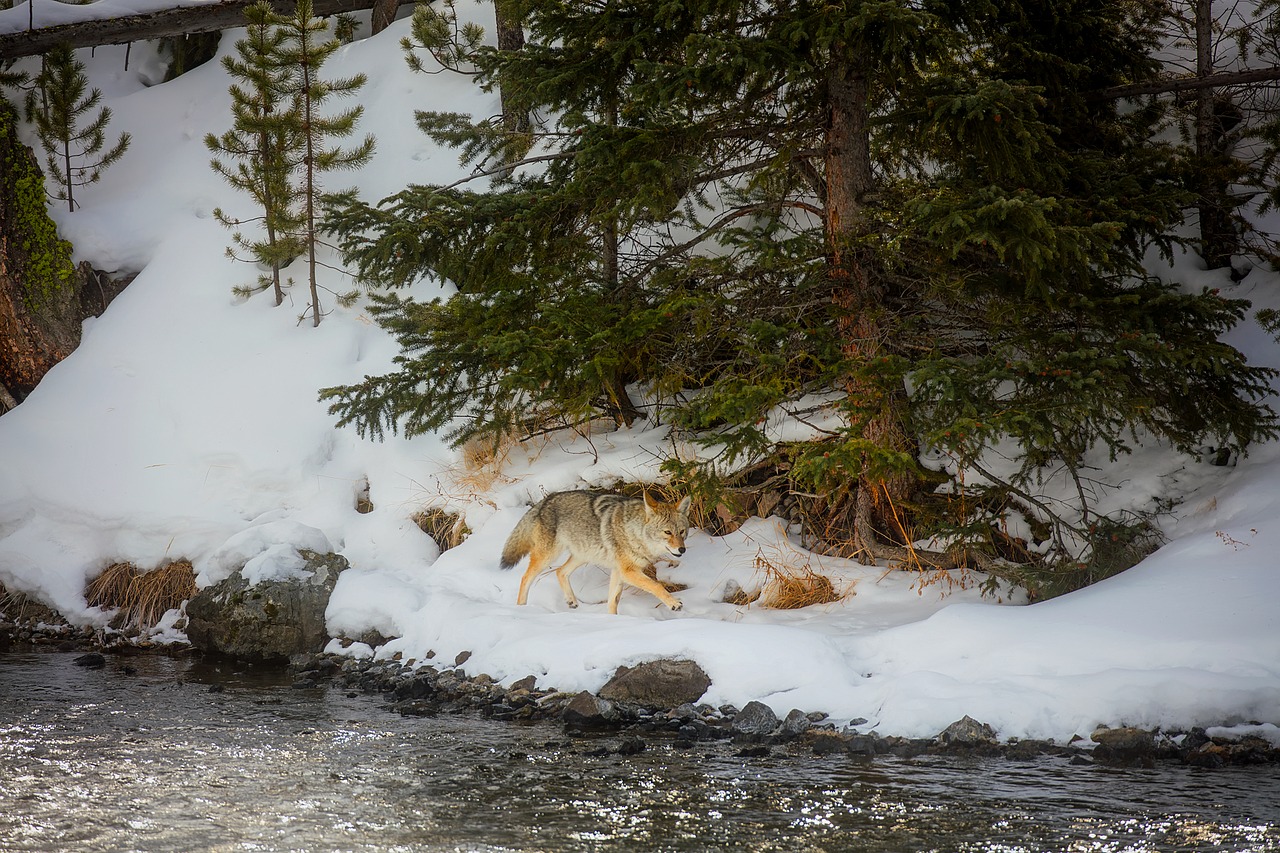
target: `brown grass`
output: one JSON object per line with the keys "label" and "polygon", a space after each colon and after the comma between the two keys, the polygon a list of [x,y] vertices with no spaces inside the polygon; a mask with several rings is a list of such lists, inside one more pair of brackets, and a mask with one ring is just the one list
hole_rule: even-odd
{"label": "brown grass", "polygon": [[814,605],[838,603],[853,594],[853,586],[839,592],[829,577],[814,570],[807,559],[802,563],[786,559],[768,559],[762,552],[757,554],[754,563],[758,573],[763,574],[764,580],[759,597],[762,605],[772,609],[797,609]]}
{"label": "brown grass", "polygon": [[60,615],[36,599],[23,593],[9,590],[0,583],[0,613],[11,622],[24,622],[32,620],[43,621],[52,623],[61,621]]}
{"label": "brown grass", "polygon": [[510,478],[503,474],[503,470],[512,451],[519,443],[519,436],[513,431],[497,436],[488,435],[472,438],[465,442],[460,449],[462,460],[462,471],[455,473],[453,478],[458,485],[477,493],[487,492],[499,481],[510,482]]}
{"label": "brown grass", "polygon": [[437,507],[433,507],[417,512],[411,517],[415,524],[435,541],[442,552],[458,545],[471,533],[465,522],[465,517],[457,513],[452,513]]}
{"label": "brown grass", "polygon": [[143,571],[131,563],[123,562],[112,564],[88,584],[85,595],[88,604],[106,609],[118,609],[117,615],[112,621],[118,628],[131,623],[142,629],[154,626],[168,610],[181,606],[182,602],[193,597],[197,591],[192,564],[187,560],[178,560],[148,571]]}

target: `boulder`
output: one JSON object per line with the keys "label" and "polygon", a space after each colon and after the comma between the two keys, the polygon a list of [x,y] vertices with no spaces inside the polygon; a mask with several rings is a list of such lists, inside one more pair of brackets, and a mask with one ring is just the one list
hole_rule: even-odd
{"label": "boulder", "polygon": [[186,633],[191,644],[202,652],[256,662],[284,662],[295,655],[321,651],[329,639],[325,623],[325,611],[339,574],[349,566],[341,555],[300,550],[299,554],[305,562],[302,570],[294,576],[261,580],[252,586],[240,571],[201,591],[187,603],[188,624]]}
{"label": "boulder", "polygon": [[621,666],[599,692],[600,697],[615,702],[633,703],[649,708],[668,710],[697,701],[711,684],[711,680],[695,661],[662,659],[643,663],[633,667]]}
{"label": "boulder", "polygon": [[953,723],[938,735],[938,741],[944,745],[961,746],[974,746],[998,743],[997,735],[991,726],[980,722],[967,715]]}
{"label": "boulder", "polygon": [[751,701],[734,717],[732,724],[732,729],[735,733],[743,735],[766,735],[771,733],[780,726],[780,720],[770,707],[758,701]]}
{"label": "boulder", "polygon": [[562,719],[567,729],[578,730],[596,730],[616,727],[620,718],[612,702],[594,695],[587,691],[582,691],[571,700],[562,712]]}
{"label": "boulder", "polygon": [[1138,728],[1125,726],[1116,728],[1101,727],[1092,733],[1091,740],[1098,745],[1093,752],[1095,760],[1105,764],[1151,766],[1156,755],[1156,746],[1154,733]]}
{"label": "boulder", "polygon": [[785,739],[790,739],[800,736],[813,725],[806,713],[798,709],[794,709],[782,720],[779,736]]}

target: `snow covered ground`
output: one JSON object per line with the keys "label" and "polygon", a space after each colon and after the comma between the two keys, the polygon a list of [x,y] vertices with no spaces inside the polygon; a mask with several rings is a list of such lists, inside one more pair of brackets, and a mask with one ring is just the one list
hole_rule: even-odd
{"label": "snow covered ground", "polygon": [[[0,418],[0,584],[40,597],[76,621],[101,624],[110,616],[84,604],[84,583],[114,561],[149,567],[184,557],[194,561],[201,584],[212,583],[248,559],[259,577],[293,570],[286,546],[331,547],[351,560],[328,609],[331,630],[355,634],[371,627],[396,638],[375,654],[446,660],[470,650],[465,669],[509,683],[528,674],[563,690],[598,689],[619,666],[667,656],[696,659],[713,679],[707,702],[764,701],[783,715],[792,708],[827,711],[838,721],[861,717],[882,734],[929,737],[966,714],[992,725],[1003,738],[1087,736],[1098,724],[1177,727],[1254,723],[1280,743],[1280,446],[1261,446],[1229,469],[1159,448],[1145,448],[1098,473],[1114,486],[1109,503],[1149,509],[1156,494],[1180,500],[1163,522],[1170,543],[1140,565],[1092,588],[1033,606],[1008,591],[998,599],[800,550],[775,519],[758,520],[723,538],[693,533],[683,564],[662,574],[686,584],[683,612],[672,613],[648,596],[625,592],[618,617],[605,613],[606,572],[586,567],[573,578],[584,606],[570,612],[550,577],[536,584],[527,607],[514,605],[520,572],[498,569],[499,548],[528,503],[548,491],[654,477],[669,445],[665,428],[652,423],[586,440],[567,435],[515,452],[491,483],[468,476],[459,454],[433,435],[371,443],[335,426],[315,392],[388,370],[397,348],[359,306],[333,309],[317,329],[300,320],[307,298],[300,283],[278,309],[267,293],[238,300],[231,288],[256,279],[256,270],[223,257],[231,235],[212,218],[213,207],[248,212],[248,203],[209,169],[203,136],[229,128],[227,77],[215,61],[161,86],[161,60],[135,45],[126,71],[123,47],[80,52],[115,115],[108,133],[132,132],[132,148],[96,185],[79,192],[81,211],[52,210],[80,260],[139,276],[101,318],[88,322],[82,344],[20,407]],[[342,49],[325,69],[329,75],[369,74],[359,132],[377,135],[377,154],[363,171],[334,178],[329,189],[358,185],[365,199],[377,200],[412,182],[450,181],[460,175],[457,158],[427,140],[412,123],[415,108],[496,113],[497,102],[460,76],[417,76],[406,67],[397,44],[408,25],[403,19],[387,31]],[[853,593],[839,603],[790,611],[723,603],[725,583],[759,586],[756,558],[810,565]],[[1255,307],[1280,306],[1280,276],[1257,268],[1238,285],[1185,257],[1175,270],[1181,281],[1255,299]],[[464,513],[473,535],[443,556],[410,516],[429,506]],[[1280,347],[1250,323],[1230,339],[1258,362],[1280,367]],[[367,484],[374,511],[358,514],[354,503]],[[341,293],[351,282],[326,270],[324,284]],[[439,286],[423,281],[413,292],[427,297]]]}

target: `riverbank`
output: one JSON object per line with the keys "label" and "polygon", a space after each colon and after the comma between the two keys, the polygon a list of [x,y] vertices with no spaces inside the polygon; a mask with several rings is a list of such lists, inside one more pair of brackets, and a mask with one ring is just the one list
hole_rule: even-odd
{"label": "riverbank", "polygon": [[283,669],[243,666],[223,660],[109,653],[101,670],[75,665],[83,651],[58,652],[23,644],[0,656],[0,762],[9,772],[0,775],[0,847],[9,853],[128,849],[172,853],[203,849],[398,851],[499,850],[517,853],[629,853],[635,850],[818,853],[846,850],[886,853],[905,850],[1187,850],[1280,851],[1280,775],[1269,765],[1206,772],[1167,762],[1148,768],[1117,768],[1048,756],[1022,761],[993,758],[816,756],[796,744],[741,756],[747,748],[725,739],[682,748],[664,734],[570,733],[560,723],[496,724],[467,709],[426,719],[389,712],[380,696],[331,684],[295,689]]}
{"label": "riverbank", "polygon": [[[296,690],[335,689],[381,699],[389,711],[405,717],[427,718],[468,714],[508,724],[557,723],[571,736],[596,738],[595,754],[625,756],[643,751],[655,740],[681,750],[709,749],[747,759],[779,755],[806,756],[842,756],[865,763],[884,758],[912,759],[937,756],[963,759],[998,758],[1021,762],[1054,757],[1070,764],[1151,767],[1158,764],[1207,769],[1280,763],[1280,745],[1258,733],[1195,727],[1185,731],[1148,730],[1124,726],[1098,728],[1089,741],[1078,738],[1069,743],[1030,739],[999,739],[990,726],[966,716],[931,738],[882,736],[856,719],[838,728],[823,711],[794,710],[781,719],[763,703],[751,702],[742,707],[684,702],[672,708],[607,698],[586,691],[564,692],[528,676],[503,686],[486,674],[466,672],[466,654],[451,663],[433,662],[422,665],[321,653],[296,657],[287,667]],[[72,626],[50,609],[35,605],[15,618],[0,618],[0,651],[40,646],[83,653],[77,665],[105,670],[107,676],[126,670],[127,664],[112,665],[112,658],[144,654],[179,656],[199,654],[184,642],[156,642],[122,632]]]}

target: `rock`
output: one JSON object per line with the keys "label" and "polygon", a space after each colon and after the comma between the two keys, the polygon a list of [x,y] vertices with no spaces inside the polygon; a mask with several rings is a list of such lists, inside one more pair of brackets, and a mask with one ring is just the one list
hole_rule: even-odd
{"label": "rock", "polygon": [[583,691],[573,697],[563,710],[561,716],[567,728],[586,730],[612,728],[617,723],[619,716],[612,702],[596,696],[588,691]]}
{"label": "rock", "polygon": [[1135,764],[1146,766],[1152,763],[1156,747],[1153,732],[1131,727],[1108,728],[1102,727],[1093,732],[1090,739],[1098,745],[1094,752],[1096,760],[1109,764]]}
{"label": "rock", "polygon": [[648,708],[667,710],[698,701],[711,684],[711,680],[696,662],[687,660],[673,660],[663,659],[642,663],[634,667],[620,667],[600,691],[600,697],[611,701],[633,703]]}
{"label": "rock", "polygon": [[103,655],[96,653],[89,653],[76,657],[73,661],[74,665],[90,669],[101,669],[105,667],[105,659]]}
{"label": "rock", "polygon": [[1190,766],[1208,769],[1217,769],[1227,764],[1228,753],[1225,747],[1211,742],[1201,745],[1187,754],[1185,761]]}
{"label": "rock", "polygon": [[766,735],[774,731],[781,724],[775,713],[766,705],[758,701],[751,701],[734,717],[732,728],[735,733],[747,735]]}
{"label": "rock", "polygon": [[511,687],[512,691],[522,690],[532,692],[536,687],[537,677],[533,675],[528,675],[513,683]]}
{"label": "rock", "polygon": [[348,567],[347,561],[339,555],[300,550],[308,576],[262,581],[252,586],[239,570],[220,582],[197,593],[187,604],[188,625],[186,633],[191,644],[202,652],[256,662],[286,662],[293,656],[320,651],[329,639],[325,623],[325,610],[339,574]]}
{"label": "rock", "polygon": [[1090,739],[1101,746],[1114,750],[1124,752],[1152,752],[1156,746],[1152,732],[1132,727],[1121,727],[1119,728],[1100,728],[1093,732]]}
{"label": "rock", "polygon": [[696,706],[691,703],[684,703],[666,712],[666,718],[670,720],[688,721],[699,718],[700,714]]}
{"label": "rock", "polygon": [[792,739],[802,734],[812,726],[812,722],[805,713],[797,709],[793,709],[782,722],[779,737],[786,739]]}
{"label": "rock", "polygon": [[869,757],[875,756],[879,750],[879,738],[873,734],[856,734],[849,737],[846,744],[846,748],[849,753],[856,756]]}
{"label": "rock", "polygon": [[647,747],[645,741],[639,738],[627,738],[622,740],[617,749],[617,754],[625,756],[638,754],[644,751]]}
{"label": "rock", "polygon": [[810,742],[814,755],[824,755],[844,753],[850,749],[847,739],[833,732],[819,732],[812,736]]}
{"label": "rock", "polygon": [[938,741],[945,745],[968,746],[998,743],[995,731],[987,724],[981,723],[966,715],[960,720],[953,723],[937,736]]}

